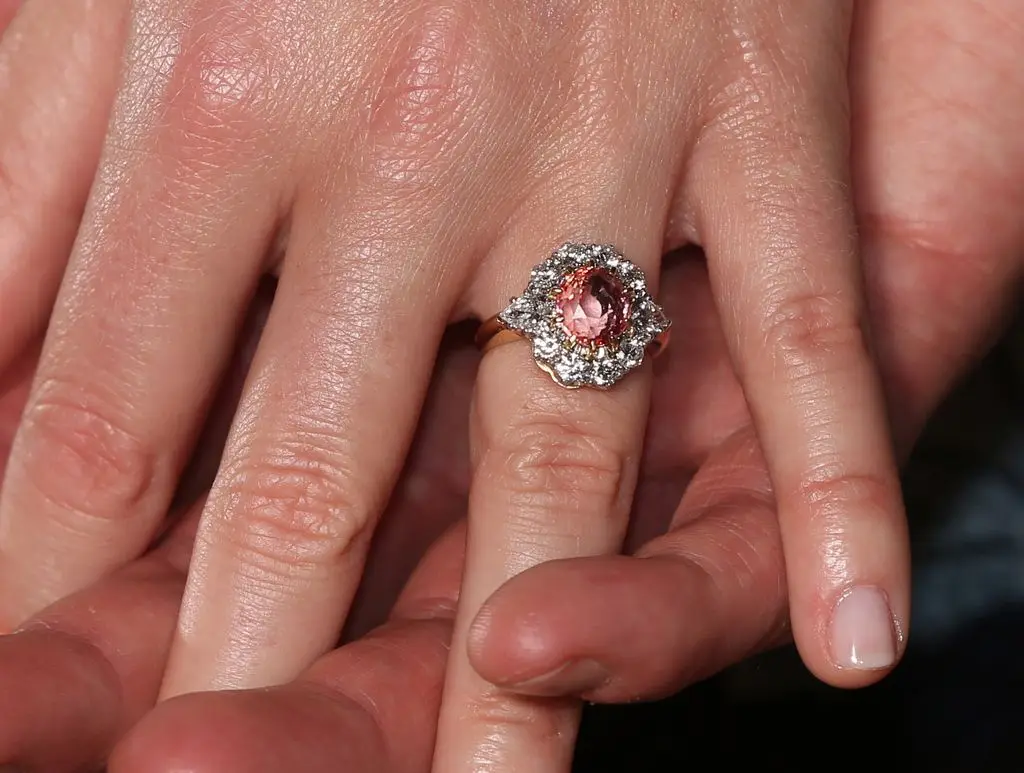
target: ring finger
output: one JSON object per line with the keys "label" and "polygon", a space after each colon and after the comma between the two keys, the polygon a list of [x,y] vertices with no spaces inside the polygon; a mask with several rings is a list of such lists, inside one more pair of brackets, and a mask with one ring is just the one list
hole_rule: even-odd
{"label": "ring finger", "polygon": [[[473,619],[487,597],[511,577],[536,564],[553,559],[607,553],[619,550],[626,531],[648,409],[650,381],[649,363],[641,366],[608,389],[566,389],[538,367],[525,340],[494,348],[484,357],[478,376],[472,423],[474,478],[470,496],[470,528],[466,566],[433,770],[443,773],[487,769],[495,773],[525,769],[539,773],[568,769],[580,706],[573,701],[544,703],[511,695],[484,682],[470,666],[465,652],[470,629],[488,625],[486,619]],[[563,239],[611,241],[653,283],[657,279],[668,193],[674,183],[670,151],[653,138],[619,154],[616,161],[578,169],[569,188],[556,184],[545,186],[540,196],[526,205],[488,261],[476,302],[477,308],[495,310],[530,274],[530,267]],[[604,274],[566,267],[561,275],[576,278],[554,288],[551,328],[535,337],[536,348],[549,333],[562,342],[573,340],[582,359],[562,359],[563,347],[543,366],[571,384],[594,351],[614,352],[619,320],[632,321],[643,313],[631,282],[621,280],[613,268]],[[581,191],[603,191],[591,206],[570,209],[559,202],[586,200]],[[628,323],[621,339],[621,352],[641,326]],[[635,179],[649,180],[640,196],[629,183]],[[586,366],[592,378],[602,378],[599,366]]]}

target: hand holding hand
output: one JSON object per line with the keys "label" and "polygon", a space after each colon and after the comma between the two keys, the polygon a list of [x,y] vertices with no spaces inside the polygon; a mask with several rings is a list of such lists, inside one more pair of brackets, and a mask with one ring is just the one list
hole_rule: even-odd
{"label": "hand holding hand", "polygon": [[[686,642],[671,638],[672,631],[658,640],[666,643],[649,660],[649,671],[631,676],[623,671],[628,664],[615,664],[615,652],[621,652],[622,637],[616,639],[616,620],[603,616],[604,623],[590,629],[571,627],[573,631],[582,632],[584,640],[559,640],[559,628],[554,613],[562,603],[572,608],[584,590],[577,585],[566,585],[566,592],[553,595],[551,608],[546,612],[543,604],[537,607],[535,591],[516,597],[516,587],[528,589],[532,578],[545,572],[562,571],[571,564],[557,564],[551,567],[541,567],[502,591],[486,614],[491,632],[505,625],[505,634],[486,637],[494,642],[514,642],[510,648],[500,644],[496,657],[477,642],[474,653],[478,667],[496,682],[507,684],[521,679],[531,668],[561,663],[567,658],[578,661],[581,649],[602,665],[611,676],[601,683],[607,690],[597,696],[614,700],[617,688],[621,693],[634,695],[665,690],[701,669],[695,665],[705,655],[705,667],[712,667],[765,641],[763,637],[776,631],[785,607],[780,585],[781,556],[771,522],[757,517],[772,501],[767,499],[767,481],[751,430],[747,427],[737,389],[721,374],[708,381],[711,386],[702,396],[718,393],[715,384],[727,387],[721,393],[720,401],[701,400],[701,406],[719,406],[727,418],[707,422],[708,435],[716,441],[727,435],[730,428],[739,433],[727,444],[710,456],[679,511],[703,516],[693,521],[693,526],[675,532],[660,543],[667,555],[684,555],[688,561],[646,562],[646,567],[656,567],[632,589],[658,603],[659,591],[668,594],[660,597],[670,609],[678,610],[680,588],[690,600],[681,599],[696,611],[726,610],[706,618],[710,621],[707,642],[726,642],[728,647],[716,647],[707,644],[687,650]],[[882,365],[886,371],[893,396],[901,404],[908,406],[906,415],[897,412],[909,438],[968,353],[977,351],[977,343],[997,316],[994,312],[998,304],[983,308],[986,313],[973,318],[973,325],[961,322],[954,330],[948,330],[946,323],[954,319],[947,314],[956,298],[1001,298],[1008,278],[1017,272],[1009,249],[1021,242],[1012,220],[992,216],[992,211],[983,210],[989,219],[971,219],[962,209],[953,214],[964,214],[963,228],[953,230],[958,239],[949,240],[942,221],[929,219],[945,188],[941,179],[949,179],[966,171],[948,164],[949,155],[942,152],[942,140],[956,147],[968,136],[973,146],[977,139],[971,132],[985,130],[984,137],[1000,136],[1002,153],[995,154],[1005,168],[1017,163],[1019,171],[1019,156],[1014,156],[1012,136],[1005,130],[990,133],[991,127],[978,127],[977,123],[904,123],[901,109],[911,103],[898,91],[900,81],[892,81],[894,91],[889,93],[893,112],[855,110],[855,116],[869,116],[870,122],[861,126],[867,141],[860,139],[861,160],[858,169],[866,176],[860,187],[862,210],[877,217],[865,222],[869,225],[881,224],[882,230],[873,234],[868,230],[870,292],[871,287],[873,321]],[[894,125],[907,125],[906,141],[914,148],[920,132],[946,129],[931,136],[937,159],[947,165],[951,178],[931,174],[905,189],[885,183],[892,164],[879,165],[885,168],[879,172],[866,172],[879,156],[874,155],[883,146],[871,145],[870,134],[873,127],[882,138]],[[921,60],[933,63],[934,47],[945,40],[956,42],[956,37],[941,37],[950,28],[966,35],[969,31],[979,35],[983,30],[991,41],[1000,28],[976,29],[962,25],[951,13],[949,17],[922,9],[918,11],[924,18],[902,17],[906,31],[937,30],[934,39],[923,38]],[[981,195],[1000,189],[1011,196],[1019,194],[1014,182],[1022,177],[997,173],[1005,169],[977,164],[977,158],[964,156],[969,178],[974,180]],[[523,604],[533,598],[531,609],[538,609],[539,631],[550,635],[539,655],[536,648],[525,653],[516,627],[507,621],[519,621],[522,606],[516,607],[516,598]],[[1013,101],[1000,99],[997,106],[994,90],[977,89],[974,81],[971,94],[985,110],[971,114],[992,116],[993,126],[1014,125]],[[715,541],[723,536],[748,534],[754,544],[761,547],[738,555],[751,555],[759,559],[745,575],[732,570],[744,567],[730,561],[716,565],[714,557],[735,556],[735,551],[727,548],[742,548],[742,538],[724,546]],[[918,50],[896,42],[890,49],[869,35],[879,35],[883,28],[866,25],[868,39],[898,62]],[[501,724],[485,721],[480,726],[467,728],[464,741],[456,745],[467,749]],[[947,244],[954,255],[978,255],[978,262],[947,261],[939,265],[932,258],[942,255]],[[864,74],[862,97],[866,93],[871,107],[872,62],[861,61],[858,72]],[[751,503],[751,519],[737,522],[727,516],[735,509],[730,503]],[[700,348],[715,336],[715,324],[707,325],[704,317],[704,339],[696,337],[688,349]],[[950,299],[923,291],[918,297],[911,291],[913,288],[950,288]],[[895,156],[908,164],[917,161],[926,169],[930,160],[910,153]],[[827,647],[833,643],[819,631],[816,635],[828,669]],[[680,354],[678,335],[669,367],[683,361],[686,355]],[[570,578],[588,566],[601,568],[602,561],[587,561],[566,576]],[[728,581],[723,590],[712,595],[700,590],[713,588],[720,578]],[[697,281],[686,291],[699,303],[702,289]],[[690,443],[689,451],[706,451],[713,443]],[[748,626],[734,625],[749,618],[742,616],[754,610],[755,618]],[[707,358],[719,363],[722,374],[726,373],[728,362],[723,358]],[[913,179],[914,168],[901,168],[903,179]],[[622,598],[631,581],[628,572],[616,577],[625,581]],[[686,426],[698,437],[700,427],[694,427],[691,413]],[[743,578],[760,578],[771,583],[742,583]],[[564,750],[553,750],[552,762],[564,758]],[[914,298],[918,298],[922,314],[913,314]],[[908,66],[909,74],[932,72]],[[684,514],[677,518],[677,526],[689,523]],[[515,734],[503,738],[514,748]],[[809,565],[821,567],[820,554]],[[933,108],[946,102],[924,102]],[[657,543],[645,550],[657,554]],[[630,643],[637,641],[635,630],[631,631]],[[769,598],[754,593],[767,589]],[[943,306],[932,305],[936,298],[943,300]],[[919,361],[915,352],[933,352],[933,355],[921,354]],[[948,88],[949,78],[937,82]],[[813,568],[808,576],[820,578]],[[708,347],[713,356],[717,343]],[[872,61],[886,61],[886,57],[875,57]],[[529,749],[528,739],[519,749]],[[991,54],[1003,49],[993,45]],[[716,477],[716,470],[730,474]],[[899,303],[900,315],[892,314]],[[991,66],[991,62],[979,60],[982,65]],[[974,198],[979,203],[987,202],[985,198]],[[860,17],[870,22],[871,14]],[[884,29],[901,29],[887,24]],[[881,13],[877,5],[871,13]],[[655,398],[655,418],[659,398]],[[832,678],[845,678],[842,672]],[[743,594],[749,594],[747,606]],[[717,640],[713,631],[721,631]],[[649,442],[655,443],[653,432]],[[657,567],[667,567],[663,573]]]}

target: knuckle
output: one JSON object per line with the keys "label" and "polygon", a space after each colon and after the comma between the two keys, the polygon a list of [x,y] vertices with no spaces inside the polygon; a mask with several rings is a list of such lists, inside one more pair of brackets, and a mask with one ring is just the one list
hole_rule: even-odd
{"label": "knuckle", "polygon": [[799,485],[797,493],[810,510],[812,521],[821,524],[826,532],[846,531],[844,525],[853,513],[857,518],[884,517],[890,514],[897,502],[897,484],[876,473],[827,472],[805,478]]}
{"label": "knuckle", "polygon": [[161,108],[168,122],[181,130],[186,137],[196,135],[208,143],[214,139],[237,139],[241,134],[248,138],[263,128],[261,119],[275,106],[280,94],[288,92],[279,87],[287,72],[276,51],[283,47],[273,44],[278,26],[274,0],[254,2],[200,0],[185,7],[181,24],[174,30],[167,30],[165,21],[143,26],[139,33],[151,40],[136,46],[148,61],[137,63],[141,67],[154,67],[155,53],[171,49],[173,53],[164,56],[168,63],[157,65],[163,68]]}
{"label": "knuckle", "polygon": [[743,174],[745,195],[752,204],[774,205],[800,220],[806,220],[808,211],[816,213],[833,211],[838,197],[847,195],[847,182],[838,172],[847,166],[847,147],[839,138],[846,136],[836,128],[849,126],[850,110],[845,89],[834,87],[843,81],[838,75],[822,89],[803,82],[809,65],[788,61],[785,53],[763,41],[742,46],[734,53],[735,66],[722,68],[727,74],[722,81],[710,87],[700,124],[699,150],[715,165],[723,164]]}
{"label": "knuckle", "polygon": [[[552,753],[563,744],[567,718],[564,712],[551,711],[549,706],[539,703],[513,699],[495,689],[488,689],[468,700],[466,715],[477,726],[488,729],[488,736],[499,733],[514,738],[529,739],[536,754],[541,758],[549,758],[549,746]],[[500,745],[482,744],[476,749],[472,769],[491,770],[494,766],[503,767],[505,751]]]}
{"label": "knuckle", "polygon": [[795,136],[792,131],[822,119],[847,120],[849,115],[848,89],[844,88],[847,68],[847,48],[835,20],[811,22],[823,38],[834,38],[835,45],[808,46],[800,44],[805,32],[796,32],[798,40],[793,37],[795,29],[781,21],[780,15],[749,6],[736,12],[745,18],[731,22],[722,17],[719,29],[721,45],[718,64],[708,82],[707,125],[726,132],[735,141],[767,127],[767,136]]}
{"label": "knuckle", "polygon": [[664,104],[649,98],[652,84],[668,87],[660,73],[654,70],[639,74],[635,57],[623,57],[622,52],[632,46],[636,37],[643,36],[654,50],[662,48],[654,26],[646,27],[646,20],[658,12],[638,14],[635,5],[623,0],[563,1],[562,15],[571,17],[556,34],[564,51],[555,56],[547,53],[548,67],[563,67],[558,77],[536,77],[530,80],[537,93],[543,93],[547,104],[557,108],[544,123],[548,130],[547,141],[566,147],[568,152],[557,157],[578,165],[580,158],[615,159],[632,156],[645,142],[644,128],[652,121],[663,121]]}
{"label": "knuckle", "polygon": [[764,323],[764,338],[768,349],[787,372],[807,376],[818,375],[844,361],[857,362],[868,355],[866,337],[859,318],[850,308],[850,303],[841,294],[811,293],[788,298],[770,308]]}
{"label": "knuckle", "polygon": [[626,459],[613,440],[578,418],[555,414],[531,416],[512,423],[507,432],[489,448],[489,456],[497,462],[500,478],[514,508],[520,512],[561,512],[582,511],[601,512],[618,511],[626,487]]}
{"label": "knuckle", "polygon": [[356,498],[348,482],[352,477],[347,470],[298,444],[279,446],[274,455],[261,458],[227,470],[218,485],[231,512],[221,525],[224,537],[248,563],[270,574],[288,573],[299,568],[327,568],[338,565],[362,539],[372,520],[372,508]]}
{"label": "knuckle", "polygon": [[404,18],[404,33],[392,53],[383,60],[381,84],[371,109],[371,134],[375,147],[375,175],[382,180],[401,184],[425,178],[438,160],[448,155],[467,133],[460,131],[469,116],[480,111],[474,109],[481,98],[481,83],[486,68],[477,39],[481,32],[472,3],[448,1],[423,4]]}
{"label": "knuckle", "polygon": [[32,486],[59,510],[80,518],[107,520],[130,517],[154,486],[155,456],[150,446],[126,427],[124,420],[100,398],[80,385],[65,381],[49,380],[40,385],[38,396],[24,414],[21,453],[22,471]]}

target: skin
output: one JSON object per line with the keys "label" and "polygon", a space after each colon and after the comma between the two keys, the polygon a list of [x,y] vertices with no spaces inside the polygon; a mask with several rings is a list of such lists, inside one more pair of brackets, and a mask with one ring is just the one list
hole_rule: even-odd
{"label": "skin", "polygon": [[[727,339],[775,479],[790,555],[793,621],[808,664],[825,678],[847,684],[874,680],[879,674],[850,672],[829,648],[833,607],[853,585],[882,588],[891,607],[877,623],[889,640],[905,627],[907,599],[904,519],[881,396],[867,350],[847,180],[844,66],[850,6],[791,0],[779,6],[591,3],[529,4],[319,2],[288,12],[273,0],[247,5],[143,0],[99,15],[29,2],[10,30],[8,100],[23,116],[3,139],[11,199],[47,155],[19,150],[55,139],[29,130],[42,109],[19,72],[47,75],[17,53],[42,30],[111,41],[128,32],[123,84],[8,468],[0,508],[0,618],[9,626],[140,554],[159,528],[260,274],[279,273],[280,286],[202,523],[163,694],[271,684],[288,679],[334,642],[357,587],[370,537],[403,463],[442,331],[452,318],[489,316],[515,292],[538,257],[570,237],[613,242],[655,278],[663,246],[687,240],[703,244]],[[606,392],[563,392],[535,369],[525,345],[497,349],[480,367],[474,404],[470,547],[457,647],[484,599],[512,575],[549,559],[617,552],[626,530],[649,405],[649,370]],[[56,234],[47,219],[54,198],[73,197],[64,177],[10,208],[6,226],[22,245],[11,253],[5,292],[21,302],[3,348],[14,353],[47,306],[46,280],[60,274]],[[488,707],[488,691],[463,658],[452,662],[450,716]],[[102,109],[82,103],[74,133],[103,133]]]}
{"label": "skin", "polygon": [[[464,532],[458,528],[433,548],[383,627],[331,653],[289,685],[276,689],[194,694],[165,702],[152,712],[177,613],[199,509],[195,508],[156,550],[93,587],[53,606],[17,635],[0,639],[0,680],[13,687],[0,702],[0,759],[50,773],[76,770],[109,756],[112,773],[177,770],[216,771],[335,770],[340,758],[354,770],[428,770],[463,559]],[[598,686],[577,685],[596,701],[663,695],[752,651],[785,640],[785,601],[779,536],[762,460],[747,428],[706,455],[673,538],[651,544],[658,561],[559,564],[530,571],[492,600],[494,626],[513,626],[527,604],[547,649],[521,647],[514,633],[497,652],[484,653],[476,662],[498,682],[584,652],[606,666],[609,679]],[[388,521],[413,508],[432,531],[458,519],[464,510],[466,483],[444,486],[431,467],[438,454],[468,463],[457,431],[466,420],[459,408],[471,383],[476,354],[453,338],[443,358],[427,403],[426,418]],[[371,591],[357,607],[358,626],[373,629],[387,612],[395,581],[402,579],[393,557],[413,555],[427,537],[384,529],[370,565]],[[673,432],[664,434],[672,454],[684,462],[669,467],[651,457],[640,477],[644,508],[639,529],[657,529],[657,515],[674,505],[673,491],[695,460]],[[666,289],[680,302],[695,282],[702,289],[689,300],[708,302],[708,289],[693,266],[678,262],[666,273]],[[617,573],[614,594],[595,607],[592,577]],[[964,320],[977,348],[993,320],[976,312]],[[644,612],[663,606],[692,623],[679,630]],[[655,383],[656,405],[671,407],[672,383],[662,372]],[[900,395],[907,406],[935,400],[945,385],[930,384],[924,393]],[[559,599],[547,603],[549,571],[559,574]],[[725,360],[719,337],[708,335],[709,354]],[[899,424],[910,437],[916,420],[909,409]],[[9,395],[1,405],[5,418],[21,406]],[[198,486],[216,470],[194,466]],[[919,360],[907,356],[893,363],[897,370]],[[935,356],[951,355],[956,347],[938,347]],[[637,642],[650,642],[650,652],[637,653]],[[669,424],[676,418],[669,412],[655,415]],[[433,491],[424,498],[423,485],[432,482]],[[111,750],[127,728],[135,729]]]}
{"label": "skin", "polygon": [[[723,665],[715,658],[730,659],[779,638],[779,620],[784,619],[780,553],[774,519],[764,517],[772,505],[752,426],[743,412],[737,384],[722,376],[702,383],[699,378],[692,389],[711,387],[707,394],[722,394],[710,415],[719,416],[702,427],[685,409],[686,423],[678,427],[674,443],[689,446],[690,464],[677,470],[676,479],[704,463],[676,517],[676,527],[670,536],[643,549],[647,555],[659,555],[667,560],[623,565],[623,559],[553,564],[525,574],[494,600],[479,626],[472,650],[478,668],[498,684],[530,677],[529,669],[562,662],[567,654],[577,659],[582,654],[604,665],[610,675],[598,685],[577,685],[570,693],[606,690],[604,698],[616,699],[615,689],[632,696],[658,693],[706,669]],[[889,197],[900,189],[867,172],[860,191],[869,191],[861,210],[867,214],[872,323],[877,335],[877,345],[903,439],[910,437],[968,356],[979,352],[979,343],[999,320],[996,312],[1018,270],[1011,250],[1021,244],[1012,220],[986,208],[972,221],[962,204],[949,217],[964,217],[965,230],[941,231],[951,221],[935,216],[949,188],[935,184],[929,163],[942,161],[940,180],[956,180],[960,191],[969,181],[978,186],[965,201],[980,204],[1019,196],[1019,176],[1007,173],[1008,168],[1020,169],[1010,130],[992,131],[997,127],[1014,125],[1013,100],[1005,100],[1006,81],[963,80],[973,87],[960,96],[980,101],[972,106],[971,116],[985,116],[984,126],[969,126],[970,121],[920,121],[906,119],[923,115],[908,109],[900,121],[900,110],[907,109],[906,92],[892,97],[896,109],[868,114],[878,125],[868,124],[864,132],[886,129],[886,147],[899,136],[909,147],[919,147],[923,131],[937,149],[960,148],[964,146],[993,148],[992,158],[1000,163],[979,164],[977,157],[939,152],[922,160],[921,154],[894,154],[894,158],[915,159],[922,167],[899,170],[903,178],[915,183],[904,189],[903,196]],[[704,636],[678,640],[679,631],[651,630],[651,636],[639,636],[635,627],[622,627],[636,621],[598,612],[588,606],[581,581],[568,582],[591,571],[616,572],[615,584],[625,611],[625,599],[645,599],[654,607],[691,610],[693,614],[676,615],[685,620],[707,620]],[[673,362],[690,362],[690,357],[704,351],[709,367],[698,372],[726,374],[729,362],[714,323],[707,288],[690,265],[682,296],[706,314],[696,314],[693,322],[684,308],[682,328],[693,332],[686,337],[695,351],[667,363],[660,380],[672,374]],[[934,52],[939,42],[951,45],[949,31],[966,34],[961,20],[934,16],[904,19],[908,29],[918,33],[923,19],[936,25],[928,50],[906,45],[906,38],[884,50],[898,59],[916,51],[928,63],[945,60]],[[145,759],[145,748],[160,750],[158,739],[168,727],[182,729],[169,720],[174,702],[158,712],[139,731],[149,743],[127,747]],[[525,648],[513,625],[522,618],[522,602],[529,598],[528,609],[537,609],[531,641],[545,643],[540,647]],[[624,657],[622,631],[630,631],[631,639],[661,643],[652,645],[654,658]],[[506,762],[514,761],[516,748],[528,748],[530,740],[517,737],[516,728],[500,737]],[[256,710],[240,698],[218,726],[251,720]],[[503,729],[485,720],[467,733],[467,746],[486,732],[492,738]],[[932,110],[957,102],[948,99],[948,78],[938,92]],[[968,310],[950,332],[950,304],[962,304]],[[1005,33],[1004,22],[976,31],[977,39],[991,40],[993,33]],[[926,84],[942,73],[906,63]],[[702,394],[666,380],[671,395]],[[871,169],[870,141],[860,145],[861,163]],[[566,748],[548,750],[552,767],[566,756]],[[629,673],[626,665],[652,664],[649,674]],[[489,655],[486,640],[514,643]],[[569,572],[530,588],[544,572]],[[554,613],[571,608],[580,612],[579,618],[565,618]],[[666,623],[666,615],[639,615],[638,619]],[[557,719],[568,710],[555,708],[548,716]],[[970,256],[973,260],[937,260],[942,257]],[[570,641],[574,632],[582,632],[586,641]],[[648,443],[655,444],[658,432],[649,432]],[[1000,49],[986,45],[986,57]],[[923,291],[948,288],[944,295]],[[994,63],[979,57],[977,61],[993,68]],[[668,420],[657,422],[657,426],[674,426]],[[936,187],[916,184],[922,179]],[[899,304],[900,316],[890,312]],[[908,88],[909,93],[920,94],[920,89]],[[282,737],[281,748],[291,748]],[[909,127],[902,136],[898,126]]]}

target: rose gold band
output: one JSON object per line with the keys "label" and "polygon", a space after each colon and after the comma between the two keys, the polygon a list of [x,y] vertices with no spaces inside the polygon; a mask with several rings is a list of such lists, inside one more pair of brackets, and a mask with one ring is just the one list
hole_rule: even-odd
{"label": "rose gold band", "polygon": [[[494,315],[482,323],[475,334],[475,343],[482,353],[486,353],[499,346],[525,339],[522,334],[505,326],[498,317]],[[668,346],[671,330],[669,329],[656,336],[649,345],[647,351],[652,357],[656,357]]]}

